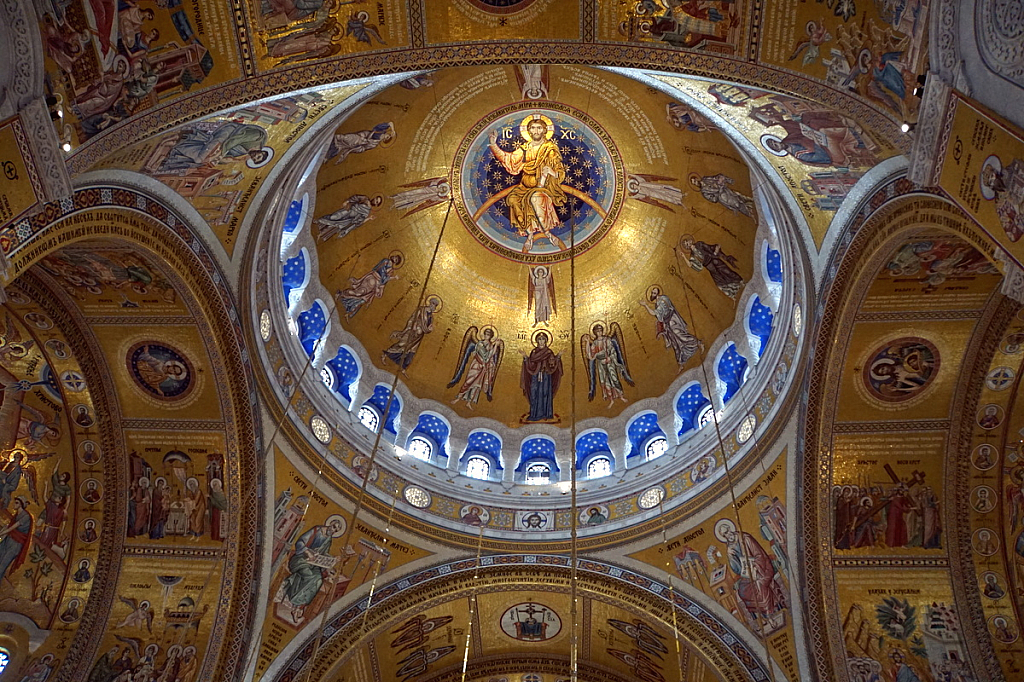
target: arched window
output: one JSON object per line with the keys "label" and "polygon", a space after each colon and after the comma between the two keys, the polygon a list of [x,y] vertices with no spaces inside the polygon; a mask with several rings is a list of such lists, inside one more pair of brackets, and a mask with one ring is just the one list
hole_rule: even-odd
{"label": "arched window", "polygon": [[556,446],[553,438],[537,434],[526,437],[520,447],[520,456],[515,470],[514,481],[519,484],[531,484],[544,485],[559,481],[560,468],[555,455]]}
{"label": "arched window", "polygon": [[402,408],[402,402],[400,394],[396,391],[393,397],[388,386],[384,384],[377,384],[374,388],[372,394],[363,405],[375,412],[380,423],[379,427],[389,440],[394,437],[398,429],[398,421]]}
{"label": "arched window", "polygon": [[290,312],[293,306],[297,304],[309,282],[308,253],[304,247],[297,255],[285,261],[283,265],[282,278],[283,293]]}
{"label": "arched window", "polygon": [[327,387],[329,389],[333,390],[335,382],[335,378],[334,374],[329,367],[326,366],[321,369],[320,374],[321,378],[323,382]]}
{"label": "arched window", "polygon": [[699,428],[702,428],[713,421],[714,409],[709,403],[700,413],[698,419]]}
{"label": "arched window", "polygon": [[318,298],[309,309],[299,314],[296,319],[298,338],[308,357],[313,358],[320,355],[322,350],[319,343],[320,339],[328,333],[329,323],[326,305]]}
{"label": "arched window", "polygon": [[775,283],[783,283],[783,275],[782,260],[780,251],[773,249],[769,246],[766,252],[766,271],[769,281]]}
{"label": "arched window", "polygon": [[10,658],[8,650],[0,647],[0,674],[2,674],[7,667],[10,661]]}
{"label": "arched window", "polygon": [[466,475],[472,478],[484,480],[488,479],[490,468],[490,462],[484,457],[478,456],[474,456],[469,458],[466,465]]}
{"label": "arched window", "polygon": [[752,300],[750,306],[750,311],[748,317],[748,327],[751,333],[758,339],[758,343],[756,351],[759,357],[763,355],[766,349],[773,330],[773,321],[774,317],[770,308],[762,304],[760,296],[755,296]]}
{"label": "arched window", "polygon": [[380,418],[377,412],[369,406],[364,405],[358,410],[357,417],[360,423],[373,432],[376,433],[380,423]]}
{"label": "arched window", "polygon": [[587,469],[587,474],[588,478],[598,478],[610,475],[612,471],[612,463],[610,458],[602,456],[596,457],[589,462]]}
{"label": "arched window", "polygon": [[421,460],[429,461],[431,455],[433,450],[433,445],[425,438],[421,436],[414,436],[409,441],[407,445],[408,453]]}
{"label": "arched window", "polygon": [[551,470],[549,465],[542,463],[535,463],[528,466],[526,474],[526,483],[540,485],[549,483]]}
{"label": "arched window", "polygon": [[723,404],[727,403],[735,396],[747,377],[747,372],[749,368],[749,364],[746,358],[740,354],[735,344],[730,343],[722,353],[716,367],[716,373],[725,386],[725,390],[722,400]]}
{"label": "arched window", "polygon": [[664,454],[667,450],[669,446],[667,439],[663,436],[657,436],[649,440],[645,447],[645,453],[647,460],[652,460]]}
{"label": "arched window", "polygon": [[686,433],[700,428],[703,424],[699,422],[699,415],[703,414],[706,409],[710,409],[711,403],[704,394],[701,385],[695,381],[685,387],[680,393],[676,401],[676,410],[679,428],[677,434],[681,436]]}
{"label": "arched window", "polygon": [[[627,425],[626,434],[630,444],[630,449],[626,461],[631,464],[639,464],[652,459],[652,452],[657,452],[657,456],[664,453],[668,446],[667,436],[658,424],[658,415],[652,411],[647,411],[634,416]],[[664,440],[664,446],[655,445],[652,450],[651,443],[658,439]],[[658,451],[659,446],[663,449]]]}
{"label": "arched window", "polygon": [[[351,349],[345,346],[339,346],[336,355],[325,363],[323,376],[325,384],[335,393],[342,398],[344,402],[352,400],[352,389],[360,377],[361,371],[359,363]],[[324,373],[329,371],[333,379],[328,383]]]}

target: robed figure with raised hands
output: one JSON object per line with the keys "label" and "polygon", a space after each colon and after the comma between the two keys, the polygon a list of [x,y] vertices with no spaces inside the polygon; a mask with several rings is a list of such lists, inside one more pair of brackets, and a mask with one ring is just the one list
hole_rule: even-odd
{"label": "robed figure with raised hands", "polygon": [[521,377],[521,387],[530,405],[530,410],[523,420],[525,422],[555,421],[556,417],[553,410],[553,401],[563,374],[561,354],[555,354],[549,346],[550,334],[543,330],[537,330],[533,336],[534,347],[529,355],[520,351],[523,358]]}

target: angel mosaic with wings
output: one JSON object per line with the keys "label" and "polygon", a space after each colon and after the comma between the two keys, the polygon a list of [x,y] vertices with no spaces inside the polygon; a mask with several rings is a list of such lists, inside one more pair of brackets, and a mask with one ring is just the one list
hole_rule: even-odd
{"label": "angel mosaic with wings", "polygon": [[461,381],[463,382],[452,404],[465,401],[470,410],[478,402],[482,392],[490,402],[493,398],[493,389],[494,381],[504,355],[504,341],[498,337],[496,329],[490,325],[485,325],[482,330],[475,326],[470,326],[465,333],[459,355],[460,361],[455,373],[447,387],[451,388]]}
{"label": "angel mosaic with wings", "polygon": [[589,379],[589,387],[588,400],[593,401],[596,393],[596,388],[599,384],[603,398],[608,400],[610,408],[616,399],[626,402],[623,386],[623,380],[631,386],[636,386],[629,371],[624,349],[623,333],[618,323],[613,322],[608,325],[609,334],[605,334],[605,325],[596,321],[591,327],[591,333],[582,335],[580,341],[581,354],[585,362]]}
{"label": "angel mosaic with wings", "polygon": [[25,357],[34,344],[34,340],[28,339],[23,341],[21,333],[14,323],[10,315],[6,313],[4,332],[0,337],[0,361],[6,361],[12,359],[20,359]]}
{"label": "angel mosaic with wings", "polygon": [[154,611],[149,601],[145,600],[138,601],[133,598],[129,598],[119,595],[119,600],[124,604],[129,607],[130,611],[113,629],[130,628],[141,629],[144,625],[151,635],[152,633],[152,624],[154,617]]}
{"label": "angel mosaic with wings", "polygon": [[37,471],[33,464],[57,454],[55,452],[35,453],[29,453],[21,449],[14,449],[5,453],[8,457],[7,461],[0,466],[0,507],[6,511],[24,476],[32,502],[39,503]]}
{"label": "angel mosaic with wings", "polygon": [[541,323],[547,324],[553,314],[557,314],[557,304],[555,296],[553,275],[549,266],[539,265],[532,268],[529,275],[528,292],[528,309],[534,310],[534,327]]}

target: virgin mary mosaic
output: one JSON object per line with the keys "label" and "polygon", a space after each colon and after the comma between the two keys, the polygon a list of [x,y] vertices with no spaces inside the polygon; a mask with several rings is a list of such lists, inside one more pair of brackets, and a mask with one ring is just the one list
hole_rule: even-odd
{"label": "virgin mary mosaic", "polygon": [[195,379],[192,364],[184,354],[169,346],[155,342],[142,342],[132,347],[129,351],[126,359],[128,371],[137,385],[145,392],[159,399],[168,401],[179,400],[187,396],[194,386]]}

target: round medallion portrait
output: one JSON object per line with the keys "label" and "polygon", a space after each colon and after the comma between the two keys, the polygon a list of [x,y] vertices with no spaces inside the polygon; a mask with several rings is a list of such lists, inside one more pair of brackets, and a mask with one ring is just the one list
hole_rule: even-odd
{"label": "round medallion portrait", "polygon": [[994,446],[988,443],[984,443],[977,446],[974,450],[972,456],[972,463],[975,468],[981,471],[985,471],[994,467],[996,463],[996,456],[997,452]]}
{"label": "round medallion portrait", "polygon": [[172,401],[181,400],[189,394],[195,385],[194,370],[192,364],[184,354],[165,344],[149,341],[135,344],[127,353],[126,361],[128,372],[139,388],[160,400]]}
{"label": "round medallion portrait", "polygon": [[983,430],[991,430],[996,428],[1003,422],[1004,413],[1003,409],[1000,405],[990,403],[985,405],[978,410],[976,422]]}
{"label": "round medallion portrait", "polygon": [[489,513],[487,509],[481,506],[473,505],[465,505],[460,511],[460,519],[466,524],[477,527],[487,525],[489,518]]}
{"label": "round medallion portrait", "polygon": [[938,350],[930,341],[917,337],[903,337],[889,341],[871,353],[864,366],[863,375],[864,385],[871,397],[886,403],[904,403],[920,396],[934,380],[939,370],[940,358]]}
{"label": "round medallion portrait", "polygon": [[541,642],[549,640],[556,636],[561,630],[561,620],[557,613],[549,607],[535,602],[518,603],[508,608],[503,614],[500,621],[500,627],[505,634],[520,641],[529,642]]}
{"label": "round medallion portrait", "polygon": [[520,262],[535,264],[559,262],[590,249],[606,235],[622,205],[624,192],[622,159],[608,134],[588,115],[564,104],[519,102],[504,107],[483,118],[467,135],[457,151],[454,184],[458,195],[455,205],[465,226],[480,243],[498,255]]}

